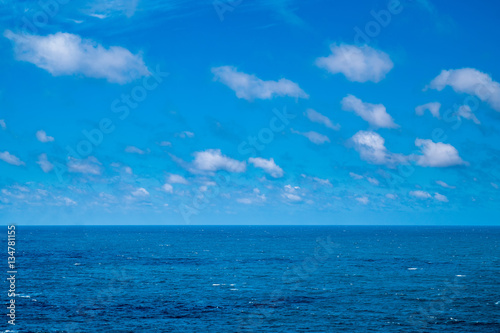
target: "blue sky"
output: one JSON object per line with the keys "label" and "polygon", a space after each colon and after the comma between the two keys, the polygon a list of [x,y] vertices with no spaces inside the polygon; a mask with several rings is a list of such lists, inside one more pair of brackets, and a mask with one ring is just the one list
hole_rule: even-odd
{"label": "blue sky", "polygon": [[2,1],[0,49],[0,216],[3,223],[40,224],[498,224],[500,184],[499,160],[500,78],[498,28],[499,5],[492,1],[474,6],[459,3],[449,6],[428,1],[362,1],[356,4],[314,0],[306,2],[288,0],[268,1],[81,1],[54,0],[48,1]]}

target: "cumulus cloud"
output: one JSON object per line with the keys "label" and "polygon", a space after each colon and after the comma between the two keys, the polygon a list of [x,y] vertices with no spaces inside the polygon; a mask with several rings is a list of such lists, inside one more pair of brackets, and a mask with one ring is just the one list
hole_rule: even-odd
{"label": "cumulus cloud", "polygon": [[214,80],[219,81],[227,86],[231,89],[236,92],[236,96],[247,100],[262,99],[270,99],[276,96],[288,96],[298,98],[306,98],[310,97],[299,87],[299,85],[289,80],[283,78],[278,81],[265,81],[260,79],[254,75],[247,74],[239,71],[235,67],[229,66],[218,67],[212,68],[212,72],[214,75]]}
{"label": "cumulus cloud", "polygon": [[451,189],[455,189],[457,187],[453,186],[452,186],[444,182],[444,181],[439,180],[435,182],[437,183],[437,184],[445,188]]}
{"label": "cumulus cloud", "polygon": [[142,155],[146,153],[145,151],[141,149],[134,146],[128,146],[125,148],[125,152],[129,153],[133,153]]}
{"label": "cumulus cloud", "polygon": [[36,132],[36,136],[39,141],[43,143],[52,142],[54,141],[54,138],[50,136],[47,136],[46,132],[44,130],[40,130]]}
{"label": "cumulus cloud", "polygon": [[223,155],[222,154],[220,149],[209,149],[204,151],[194,153],[195,159],[193,163],[194,167],[199,170],[203,171],[207,171],[214,172],[220,170],[225,170],[229,172],[236,172],[240,173],[246,170],[246,162],[241,162]]}
{"label": "cumulus cloud", "polygon": [[2,128],[4,130],[7,128],[6,123],[4,119],[0,119],[0,128]]}
{"label": "cumulus cloud", "polygon": [[39,155],[37,163],[44,172],[47,173],[53,170],[54,166],[48,159],[47,156],[48,155],[44,153]]}
{"label": "cumulus cloud", "polygon": [[385,140],[377,133],[370,131],[358,131],[351,139],[354,145],[354,147],[362,159],[370,163],[380,165],[382,164],[392,166],[399,163],[403,163],[407,161],[406,157],[402,155],[389,152],[385,146]]}
{"label": "cumulus cloud", "polygon": [[333,124],[329,118],[318,112],[312,109],[307,109],[306,112],[307,118],[312,122],[314,122],[322,124],[327,127],[334,130],[339,130],[341,125],[337,124]]}
{"label": "cumulus cloud", "polygon": [[415,110],[416,114],[420,116],[423,116],[426,110],[430,111],[433,117],[440,119],[440,110],[441,104],[438,102],[431,102],[416,107]]}
{"label": "cumulus cloud", "polygon": [[364,178],[364,176],[351,172],[349,174],[351,178],[358,180],[360,180]]}
{"label": "cumulus cloud", "polygon": [[255,158],[250,157],[248,161],[256,167],[262,169],[273,177],[278,178],[282,177],[284,173],[282,169],[275,163],[273,157],[268,160],[259,157]]}
{"label": "cumulus cloud", "polygon": [[191,138],[195,136],[196,135],[192,132],[188,131],[184,131],[175,135],[181,138]]}
{"label": "cumulus cloud", "polygon": [[113,46],[106,48],[90,39],[83,39],[77,35],[59,32],[55,34],[44,36],[16,34],[8,30],[3,35],[14,43],[14,49],[17,60],[29,62],[49,72],[54,76],[69,75],[82,75],[94,78],[105,78],[108,82],[123,84],[150,74],[141,56],[133,54],[123,47]]}
{"label": "cumulus cloud", "polygon": [[172,184],[188,184],[188,182],[183,176],[175,174],[170,174],[167,181]]}
{"label": "cumulus cloud", "polygon": [[411,191],[410,190],[409,195],[414,197],[418,199],[428,199],[433,198],[438,201],[443,202],[447,202],[449,201],[447,197],[441,194],[437,193],[433,194],[435,195],[433,196],[429,193],[425,191],[419,190],[415,190],[417,191]]}
{"label": "cumulus cloud", "polygon": [[330,46],[331,54],[326,57],[321,57],[316,60],[316,66],[324,69],[333,74],[342,73],[348,80],[356,82],[362,82],[371,81],[376,83],[382,80],[393,67],[393,63],[390,58],[386,53],[367,46],[341,45],[334,44]]}
{"label": "cumulus cloud", "polygon": [[313,131],[305,132],[301,132],[291,129],[291,132],[295,134],[301,135],[305,137],[311,141],[313,143],[318,145],[323,144],[330,141],[328,137],[322,134]]}
{"label": "cumulus cloud", "polygon": [[165,192],[169,193],[173,193],[173,186],[170,184],[167,183],[163,185],[162,188]]}
{"label": "cumulus cloud", "polygon": [[86,159],[77,159],[70,156],[67,166],[69,172],[86,174],[99,175],[101,174],[101,164],[95,157],[91,156]]}
{"label": "cumulus cloud", "polygon": [[442,202],[449,202],[448,198],[444,195],[437,193],[435,193],[434,196],[435,199]]}
{"label": "cumulus cloud", "polygon": [[144,188],[138,188],[131,192],[131,196],[139,198],[142,197],[147,197],[151,194]]}
{"label": "cumulus cloud", "polygon": [[418,147],[420,147],[422,155],[415,155],[416,163],[421,166],[428,167],[446,167],[458,165],[463,165],[468,163],[463,161],[458,152],[456,148],[449,144],[441,143],[434,143],[432,140],[416,139],[415,144]]}
{"label": "cumulus cloud", "polygon": [[7,163],[17,166],[25,165],[26,164],[22,161],[16,156],[11,154],[7,151],[3,152],[0,152],[0,160],[2,160]]}
{"label": "cumulus cloud", "polygon": [[439,91],[443,90],[446,86],[450,86],[455,92],[464,93],[478,97],[482,101],[487,102],[495,111],[500,111],[500,84],[492,79],[489,75],[472,68],[461,68],[463,69],[448,70],[444,70],[435,78],[429,84],[428,88],[435,89]]}
{"label": "cumulus cloud", "polygon": [[364,196],[365,197],[357,197],[356,200],[361,203],[365,205],[369,203],[369,201],[368,197]]}
{"label": "cumulus cloud", "polygon": [[366,103],[356,97],[352,95],[348,95],[342,99],[341,104],[343,110],[349,111],[353,111],[359,116],[366,121],[371,125],[377,128],[395,128],[399,127],[396,123],[395,125],[393,118],[387,113],[384,105],[380,104],[376,104]]}
{"label": "cumulus cloud", "polygon": [[282,196],[284,198],[291,202],[299,202],[303,200],[298,191],[301,188],[297,186],[285,185],[283,189]]}
{"label": "cumulus cloud", "polygon": [[466,119],[471,120],[476,124],[480,124],[480,122],[473,112],[472,111],[469,105],[463,105],[459,107],[456,113],[456,115],[459,119],[462,118]]}

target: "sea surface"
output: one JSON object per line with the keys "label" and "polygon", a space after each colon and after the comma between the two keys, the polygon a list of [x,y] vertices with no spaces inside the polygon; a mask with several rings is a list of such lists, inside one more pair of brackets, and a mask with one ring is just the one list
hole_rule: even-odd
{"label": "sea surface", "polygon": [[[17,227],[16,256],[18,271],[16,285],[16,326],[8,325],[5,315],[0,324],[3,331],[28,332],[306,332],[500,332],[500,227],[284,226],[49,226],[43,227]],[[5,247],[0,256],[7,277],[6,229],[0,236]],[[6,314],[8,282],[3,280],[1,295]]]}

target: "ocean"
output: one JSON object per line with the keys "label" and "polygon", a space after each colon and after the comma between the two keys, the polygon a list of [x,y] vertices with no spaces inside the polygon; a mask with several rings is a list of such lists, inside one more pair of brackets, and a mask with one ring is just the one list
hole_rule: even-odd
{"label": "ocean", "polygon": [[[5,315],[1,325],[6,332],[293,332],[500,332],[500,227],[332,226],[31,226],[18,226],[16,236],[16,326],[9,325]],[[7,227],[1,237],[6,249],[0,254],[7,275]],[[4,278],[2,296],[6,315],[8,282]]]}

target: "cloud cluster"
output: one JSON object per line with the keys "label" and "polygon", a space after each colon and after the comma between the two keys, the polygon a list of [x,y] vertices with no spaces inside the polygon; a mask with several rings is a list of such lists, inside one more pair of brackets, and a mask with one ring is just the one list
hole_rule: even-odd
{"label": "cloud cluster", "polygon": [[393,67],[393,63],[388,55],[384,52],[377,50],[365,45],[360,47],[352,45],[340,45],[334,44],[330,46],[331,51],[331,55],[325,57],[321,57],[316,60],[316,66],[324,69],[333,74],[342,73],[348,80],[356,82],[364,82],[371,81],[376,83],[382,80]]}
{"label": "cloud cluster", "polygon": [[94,78],[104,78],[109,82],[122,84],[130,82],[141,77],[151,75],[140,55],[135,55],[123,47],[115,46],[106,48],[92,40],[84,39],[77,35],[59,32],[55,34],[44,36],[17,34],[8,30],[3,34],[13,42],[16,58],[21,61],[29,62],[49,72],[54,76],[69,75],[82,75]]}
{"label": "cloud cluster", "polygon": [[309,96],[299,86],[299,85],[289,80],[283,78],[278,81],[265,81],[260,79],[254,75],[247,74],[239,71],[234,66],[223,66],[219,67],[211,68],[214,75],[214,80],[219,81],[227,86],[231,89],[236,92],[236,96],[247,100],[262,99],[270,99],[276,96],[288,96],[298,98],[308,98]]}

